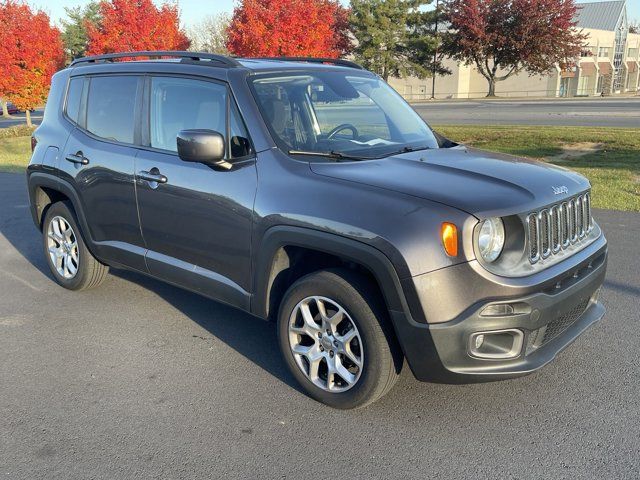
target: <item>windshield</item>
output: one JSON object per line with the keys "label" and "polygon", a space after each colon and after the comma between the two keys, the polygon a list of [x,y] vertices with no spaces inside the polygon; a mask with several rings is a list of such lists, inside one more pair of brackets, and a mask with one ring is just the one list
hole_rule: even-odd
{"label": "windshield", "polygon": [[335,71],[320,71],[311,73],[295,73],[260,76],[253,79],[254,90],[264,118],[280,148],[292,154],[329,153],[355,157],[374,158],[404,151],[429,148],[438,148],[438,142],[429,127],[399,95],[380,78],[372,76],[361,76]]}

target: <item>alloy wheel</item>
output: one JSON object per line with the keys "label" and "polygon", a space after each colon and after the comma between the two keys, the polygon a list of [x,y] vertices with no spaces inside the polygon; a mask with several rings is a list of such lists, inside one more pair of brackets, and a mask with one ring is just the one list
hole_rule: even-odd
{"label": "alloy wheel", "polygon": [[319,296],[310,296],[299,302],[293,310],[289,320],[289,344],[296,363],[305,376],[316,386],[328,392],[336,393],[345,391],[353,387],[358,381],[362,372],[364,360],[363,344],[356,325],[346,310],[334,300]]}
{"label": "alloy wheel", "polygon": [[62,216],[54,216],[49,224],[47,231],[47,247],[52,264],[59,275],[66,279],[73,279],[77,273],[79,265],[79,250],[76,236],[70,224]]}

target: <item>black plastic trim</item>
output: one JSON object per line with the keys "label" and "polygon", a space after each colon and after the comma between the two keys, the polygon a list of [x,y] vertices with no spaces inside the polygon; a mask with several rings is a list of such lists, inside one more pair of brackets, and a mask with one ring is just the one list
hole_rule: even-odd
{"label": "black plastic trim", "polygon": [[185,59],[198,62],[204,60],[217,63],[216,66],[237,67],[243,66],[238,61],[233,58],[223,55],[200,52],[174,51],[135,51],[133,52],[123,52],[84,57],[79,58],[72,61],[69,67],[73,67],[83,63],[112,62],[117,59],[122,58],[149,57],[171,57]]}
{"label": "black plastic trim", "polygon": [[286,246],[296,246],[315,250],[334,255],[343,259],[355,262],[369,269],[378,282],[389,310],[398,310],[408,312],[407,303],[404,296],[399,278],[390,260],[381,252],[373,247],[360,242],[332,234],[315,230],[291,226],[274,226],[265,232],[259,252],[254,261],[253,271],[256,272],[253,283],[254,294],[251,306],[251,312],[256,315],[265,318],[269,315],[268,299],[270,287],[270,277],[275,256],[279,249]]}
{"label": "black plastic trim", "polygon": [[287,56],[283,57],[265,57],[251,58],[251,60],[269,60],[276,61],[299,62],[326,64],[330,64],[352,68],[360,70],[364,70],[366,69],[357,63],[348,60],[332,58],[323,58],[299,56]]}

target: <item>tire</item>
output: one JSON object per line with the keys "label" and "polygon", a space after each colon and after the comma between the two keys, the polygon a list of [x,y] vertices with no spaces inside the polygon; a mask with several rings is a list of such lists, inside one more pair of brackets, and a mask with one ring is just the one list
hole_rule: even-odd
{"label": "tire", "polygon": [[90,253],[84,241],[71,204],[67,202],[56,202],[47,209],[43,223],[43,250],[48,265],[57,283],[70,290],[82,290],[96,287],[103,282],[108,272],[108,266],[101,263]]}
{"label": "tire", "polygon": [[[377,288],[367,278],[348,270],[332,269],[312,273],[298,280],[287,290],[281,303],[278,315],[278,336],[280,348],[288,368],[306,393],[316,400],[334,408],[350,409],[363,407],[379,399],[393,387],[402,368],[403,356],[391,327],[387,311]],[[328,318],[333,319],[334,326],[328,323]],[[312,318],[313,323],[305,320],[305,311],[307,319]],[[335,373],[330,378],[330,369]],[[320,313],[323,307],[326,314]]]}

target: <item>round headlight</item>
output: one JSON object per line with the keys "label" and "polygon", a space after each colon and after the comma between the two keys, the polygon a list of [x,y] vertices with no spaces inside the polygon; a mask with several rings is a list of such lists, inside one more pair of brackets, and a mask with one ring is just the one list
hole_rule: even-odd
{"label": "round headlight", "polygon": [[485,220],[481,223],[478,240],[479,253],[484,261],[490,263],[496,260],[501,253],[505,242],[505,234],[503,222],[500,218],[494,217]]}

